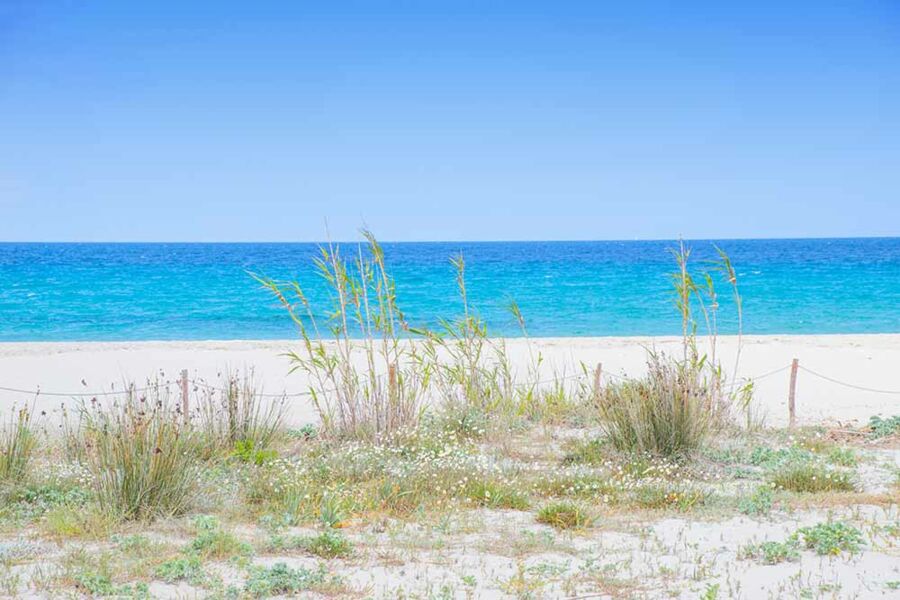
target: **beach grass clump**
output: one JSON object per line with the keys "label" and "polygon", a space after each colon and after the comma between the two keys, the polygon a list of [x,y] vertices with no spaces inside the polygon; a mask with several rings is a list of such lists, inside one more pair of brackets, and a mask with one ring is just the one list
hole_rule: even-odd
{"label": "beach grass clump", "polygon": [[703,362],[692,359],[682,362],[651,352],[648,361],[648,373],[644,377],[611,384],[606,387],[598,403],[601,426],[609,442],[620,451],[650,454],[667,457],[685,456],[700,448],[723,423],[726,407],[718,388],[717,380],[711,379]]}
{"label": "beach grass clump", "polygon": [[685,512],[702,505],[707,502],[709,495],[707,491],[693,485],[685,483],[651,483],[638,486],[631,491],[628,500],[631,505],[641,508],[654,510],[669,509]]}
{"label": "beach grass clump", "polygon": [[530,504],[527,494],[517,487],[494,479],[476,479],[468,482],[464,492],[465,497],[476,505],[489,508],[519,510],[523,511],[528,509]]}
{"label": "beach grass clump", "polygon": [[86,465],[90,472],[96,498],[102,508],[126,520],[144,520],[181,514],[189,509],[197,489],[201,464],[196,436],[179,411],[173,407],[164,386],[152,386],[144,393],[138,394],[130,387],[124,396],[107,407],[96,405],[83,407],[77,437]]}
{"label": "beach grass clump", "polygon": [[768,474],[768,481],[775,489],[801,493],[854,492],[858,488],[852,473],[827,466],[816,461],[799,461],[795,460],[783,463]]}
{"label": "beach grass clump", "polygon": [[[643,377],[626,379],[609,385],[600,393],[597,401],[601,426],[612,445],[621,451],[653,454],[668,457],[686,456],[695,452],[714,435],[732,422],[736,406],[746,412],[749,426],[752,384],[739,385],[737,381],[727,382],[717,351],[719,297],[716,283],[717,276],[725,279],[732,293],[738,321],[738,347],[734,367],[736,373],[740,357],[742,318],[742,301],[738,290],[736,273],[727,255],[717,247],[718,259],[710,262],[711,268],[697,276],[688,267],[691,251],[682,244],[673,252],[678,268],[673,275],[675,303],[681,318],[682,330],[682,354],[679,359],[648,350],[648,371]],[[698,343],[698,321],[705,326],[708,345],[706,352],[701,352]]]}
{"label": "beach grass clump", "polygon": [[37,443],[37,438],[33,429],[31,419],[31,412],[27,407],[16,410],[8,422],[0,427],[0,482],[13,483],[20,483],[26,478]]}
{"label": "beach grass clump", "polygon": [[322,433],[332,439],[378,440],[399,430],[416,426],[422,414],[426,388],[431,374],[430,364],[415,345],[403,338],[410,329],[397,302],[395,284],[386,267],[383,250],[371,233],[364,231],[366,248],[359,247],[353,260],[345,260],[340,246],[332,244],[322,247],[315,263],[317,271],[331,288],[332,306],[326,310],[327,322],[319,322],[322,311],[314,308],[300,282],[282,282],[259,276],[253,276],[275,296],[291,317],[301,335],[301,350],[288,352],[293,370],[307,375],[311,398],[320,418]]}
{"label": "beach grass clump", "polygon": [[592,526],[596,520],[596,516],[586,507],[580,504],[569,501],[552,502],[544,506],[539,510],[536,516],[536,520],[540,523],[549,525],[558,529],[582,529]]}
{"label": "beach grass clump", "polygon": [[245,462],[263,460],[271,454],[270,446],[283,425],[287,407],[285,397],[271,397],[268,401],[254,381],[253,371],[244,374],[230,373],[223,377],[219,385],[214,387],[203,386],[199,388],[196,411],[191,416],[191,423],[197,433],[198,443],[208,457],[232,453]]}

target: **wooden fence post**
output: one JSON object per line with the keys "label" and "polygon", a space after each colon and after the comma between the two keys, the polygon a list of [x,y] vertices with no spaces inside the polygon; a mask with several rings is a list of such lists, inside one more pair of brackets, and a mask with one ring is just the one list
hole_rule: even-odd
{"label": "wooden fence post", "polygon": [[188,370],[184,368],[181,373],[181,378],[180,382],[181,388],[183,418],[187,425],[189,422],[189,393]]}
{"label": "wooden fence post", "polygon": [[792,359],[789,390],[788,404],[789,414],[789,427],[794,428],[796,424],[796,409],[795,402],[797,377],[799,362],[797,358]]}
{"label": "wooden fence post", "polygon": [[593,399],[596,405],[600,400],[600,388],[602,372],[602,363],[598,362],[595,368],[593,378]]}
{"label": "wooden fence post", "polygon": [[390,363],[388,367],[388,376],[389,394],[389,398],[392,403],[396,403],[398,390],[397,387],[397,377],[396,364]]}

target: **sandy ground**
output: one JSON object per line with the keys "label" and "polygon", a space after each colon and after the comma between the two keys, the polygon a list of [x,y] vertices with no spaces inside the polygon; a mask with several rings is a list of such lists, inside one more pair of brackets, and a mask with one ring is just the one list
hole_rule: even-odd
{"label": "sandy ground", "polygon": [[[0,387],[43,391],[38,397],[0,389],[0,411],[26,401],[34,401],[36,409],[50,411],[71,400],[69,394],[121,389],[125,381],[143,382],[157,374],[175,381],[182,369],[188,369],[192,378],[215,380],[226,369],[251,369],[266,392],[300,392],[307,387],[302,374],[288,375],[289,361],[282,354],[297,343],[290,341],[208,341],[186,342],[0,343]],[[751,336],[743,340],[738,376],[754,378],[756,402],[772,426],[786,423],[790,361],[796,357],[800,362],[797,390],[797,412],[799,423],[861,423],[873,414],[900,414],[900,393],[880,393],[843,386],[814,375],[805,369],[857,386],[900,392],[900,334],[877,335]],[[543,370],[549,377],[553,372],[569,374],[580,372],[580,362],[592,367],[601,362],[606,377],[643,372],[647,347],[672,353],[680,352],[679,340],[671,338],[544,338],[531,340],[513,339],[505,341],[514,364],[524,372],[530,355],[540,354],[544,357]],[[316,418],[307,398],[291,399],[291,420],[299,424]],[[719,343],[719,354],[726,369],[731,372],[738,340],[724,336]]]}

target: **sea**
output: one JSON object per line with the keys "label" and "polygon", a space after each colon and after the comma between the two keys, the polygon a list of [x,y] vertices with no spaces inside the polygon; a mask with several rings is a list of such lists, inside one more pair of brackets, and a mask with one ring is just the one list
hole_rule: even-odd
{"label": "sea", "polygon": [[[89,341],[287,339],[297,336],[297,328],[275,299],[249,273],[255,273],[284,281],[297,281],[307,292],[321,327],[330,316],[332,296],[313,263],[321,245],[312,243],[0,243],[0,341]],[[494,336],[637,336],[678,334],[682,325],[676,308],[672,274],[678,268],[671,252],[679,243],[668,241],[438,242],[383,243],[385,260],[396,285],[397,302],[412,327],[437,329],[442,321],[458,318],[463,310],[451,258],[463,255],[469,306]],[[743,332],[750,334],[900,333],[900,238],[693,240],[684,243],[691,249],[690,267],[701,284],[703,271],[712,271],[718,296],[717,325],[721,334],[735,333],[739,329],[735,301],[727,281],[714,270],[717,247],[727,253],[735,268],[742,302]],[[357,244],[342,243],[339,249],[351,260],[359,251]],[[509,309],[515,301],[525,319],[524,331]]]}

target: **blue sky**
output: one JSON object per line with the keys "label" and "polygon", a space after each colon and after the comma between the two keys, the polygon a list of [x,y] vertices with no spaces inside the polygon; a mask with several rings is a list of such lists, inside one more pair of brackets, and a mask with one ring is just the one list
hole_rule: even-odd
{"label": "blue sky", "polygon": [[349,239],[363,222],[385,240],[591,239],[900,235],[900,6],[894,0],[845,2],[275,2],[48,2],[8,0],[0,4],[0,240],[163,241],[305,241],[322,239],[326,219],[333,238]]}

